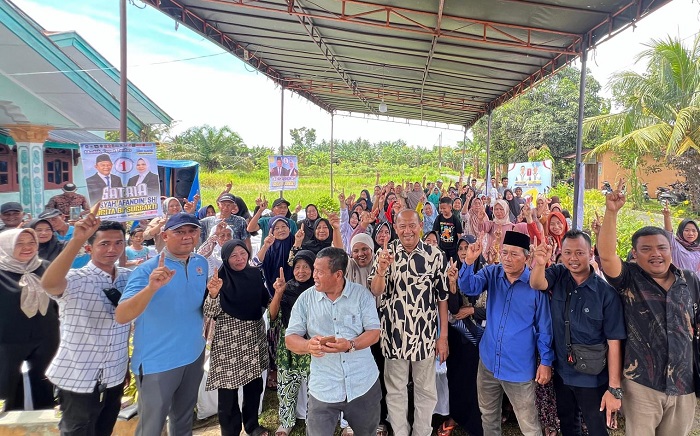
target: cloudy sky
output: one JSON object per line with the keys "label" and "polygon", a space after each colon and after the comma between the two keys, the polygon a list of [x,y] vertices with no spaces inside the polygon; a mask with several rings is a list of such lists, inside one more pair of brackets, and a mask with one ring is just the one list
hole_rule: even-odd
{"label": "cloudy sky", "polygon": [[[207,123],[216,126],[229,125],[242,136],[246,144],[278,147],[280,142],[280,90],[273,83],[218,47],[182,26],[177,29],[173,20],[160,12],[135,0],[136,5],[128,5],[128,78],[177,121],[177,130]],[[604,43],[589,55],[588,65],[596,79],[605,85],[613,72],[641,68],[634,63],[634,57],[650,40],[663,38],[667,35],[679,36],[689,43],[700,27],[700,3],[693,0],[675,0],[630,29]],[[52,31],[76,30],[114,65],[119,66],[119,2],[115,0],[11,0],[46,29]],[[348,140],[362,137],[373,141],[402,139],[412,145],[432,146],[437,144],[439,134],[443,133],[443,143],[449,145],[461,140],[463,135],[455,125],[454,130],[335,116],[334,138]],[[331,116],[300,97],[285,93],[284,133],[295,127],[316,128],[319,140],[330,138]],[[285,145],[291,141],[287,135]]]}

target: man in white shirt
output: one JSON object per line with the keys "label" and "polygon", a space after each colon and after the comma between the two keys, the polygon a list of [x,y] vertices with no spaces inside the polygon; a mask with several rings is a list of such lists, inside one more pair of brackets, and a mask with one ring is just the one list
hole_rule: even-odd
{"label": "man in white shirt", "polygon": [[[85,435],[107,436],[111,435],[120,409],[128,358],[128,338],[130,326],[116,323],[114,313],[119,296],[126,285],[130,270],[115,265],[125,248],[125,231],[120,223],[112,221],[102,222],[91,212],[82,220],[76,223],[73,237],[43,275],[42,286],[59,305],[61,340],[58,352],[47,371],[47,377],[58,389],[58,395],[62,414],[59,427],[62,436]],[[70,269],[72,262],[86,242],[92,260],[81,269]]]}

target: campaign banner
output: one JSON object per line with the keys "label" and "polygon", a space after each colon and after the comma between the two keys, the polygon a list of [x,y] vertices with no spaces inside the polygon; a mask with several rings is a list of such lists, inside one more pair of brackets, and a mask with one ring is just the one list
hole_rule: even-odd
{"label": "campaign banner", "polygon": [[127,221],[152,218],[162,215],[161,195],[155,143],[135,143],[104,142],[100,143],[80,143],[81,157],[90,203],[93,205],[102,200],[99,215],[102,220]]}
{"label": "campaign banner", "polygon": [[520,187],[522,188],[524,196],[530,195],[534,198],[538,194],[542,194],[552,186],[552,160],[545,160],[543,161],[513,163],[509,164],[508,171],[508,177],[510,184],[513,188]]}
{"label": "campaign banner", "polygon": [[268,157],[269,175],[269,191],[280,191],[293,190],[298,188],[298,178],[299,174],[298,169],[298,161],[297,156],[291,156],[271,155]]}

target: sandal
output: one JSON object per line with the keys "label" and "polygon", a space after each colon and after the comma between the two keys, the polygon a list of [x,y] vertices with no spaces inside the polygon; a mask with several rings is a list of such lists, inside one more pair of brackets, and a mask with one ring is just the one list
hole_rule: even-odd
{"label": "sandal", "polygon": [[376,436],[389,436],[389,432],[387,426],[383,424],[380,424],[377,428],[376,432]]}
{"label": "sandal", "polygon": [[452,432],[454,429],[455,425],[447,425],[447,421],[444,421],[441,426],[438,428],[437,433],[438,436],[450,436]]}
{"label": "sandal", "polygon": [[280,425],[276,431],[275,434],[275,436],[288,436],[291,432],[292,428],[285,428]]}
{"label": "sandal", "polygon": [[249,436],[269,436],[269,433],[267,429],[261,426],[259,426],[253,430],[250,434]]}

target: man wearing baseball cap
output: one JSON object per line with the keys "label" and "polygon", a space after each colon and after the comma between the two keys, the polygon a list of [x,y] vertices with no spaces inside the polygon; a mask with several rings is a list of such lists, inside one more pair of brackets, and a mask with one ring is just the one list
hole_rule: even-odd
{"label": "man wearing baseball cap", "polygon": [[123,325],[134,321],[134,350],[130,366],[137,379],[139,421],[135,435],[144,436],[160,434],[168,417],[169,434],[183,435],[191,434],[194,409],[203,372],[205,342],[202,332],[204,322],[202,308],[207,285],[208,265],[204,257],[193,252],[198,243],[201,225],[195,216],[185,213],[177,213],[169,218],[163,228],[162,236],[166,245],[159,256],[148,260],[134,270],[125,288],[115,313],[115,320]]}
{"label": "man wearing baseball cap", "polygon": [[37,217],[40,219],[44,219],[48,221],[52,227],[59,241],[63,242],[67,242],[73,238],[74,226],[68,224],[65,220],[65,216],[60,210],[56,209],[47,208]]}
{"label": "man wearing baseball cap", "polygon": [[271,218],[280,215],[286,218],[290,228],[291,233],[295,234],[298,230],[296,222],[290,218],[291,214],[289,210],[290,203],[286,199],[279,197],[273,201],[271,217],[263,217],[261,218],[262,213],[267,207],[267,200],[258,198],[256,201],[257,209],[254,215],[248,224],[247,229],[250,233],[261,230],[261,240],[264,240],[269,231],[269,223]]}
{"label": "man wearing baseball cap", "polygon": [[89,211],[89,204],[86,197],[78,193],[77,192],[77,186],[72,183],[65,183],[62,189],[64,193],[53,196],[48,202],[46,206],[47,209],[58,209],[66,217],[70,216],[70,211],[71,207],[80,207],[84,211]]}
{"label": "man wearing baseball cap", "polygon": [[217,199],[217,205],[219,208],[219,212],[218,216],[207,217],[200,220],[201,230],[201,241],[204,242],[211,236],[210,234],[213,228],[217,226],[222,220],[226,222],[232,231],[232,238],[243,240],[250,253],[252,251],[249,232],[247,230],[247,221],[242,217],[234,214],[234,210],[238,212],[238,207],[235,201],[234,195],[228,193],[224,193]]}
{"label": "man wearing baseball cap", "polygon": [[20,203],[16,202],[8,202],[1,205],[0,208],[0,217],[2,221],[0,229],[0,232],[9,229],[17,228],[22,221],[23,213],[23,209]]}

